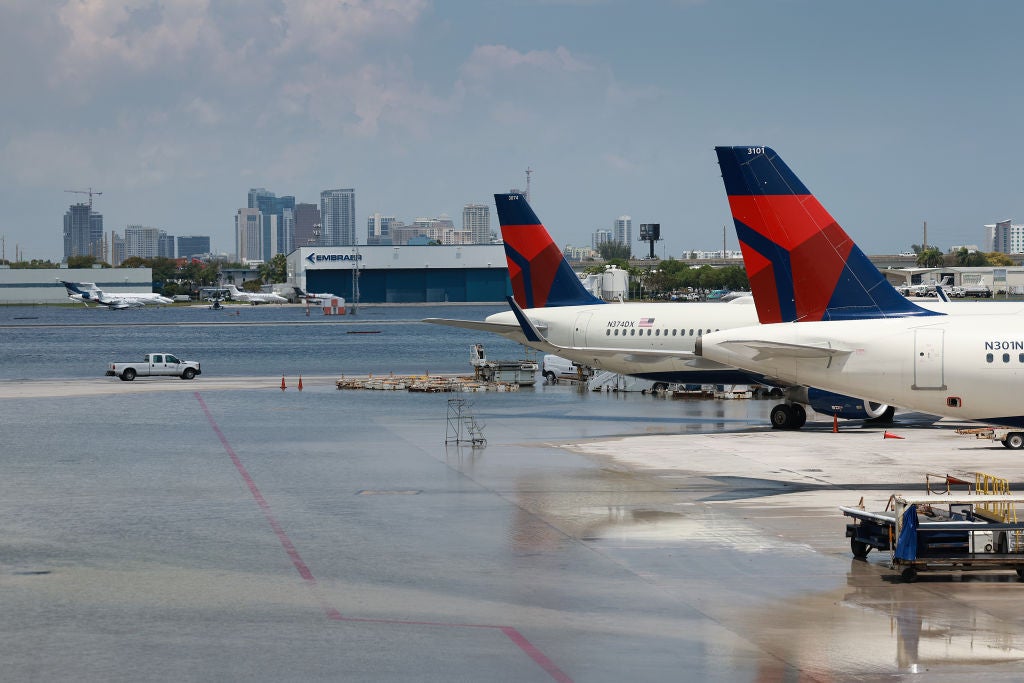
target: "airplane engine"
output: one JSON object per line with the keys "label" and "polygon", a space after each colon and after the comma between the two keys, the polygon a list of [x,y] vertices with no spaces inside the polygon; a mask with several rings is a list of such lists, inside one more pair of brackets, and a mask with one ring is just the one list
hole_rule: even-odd
{"label": "airplane engine", "polygon": [[892,406],[868,401],[864,399],[856,398],[822,390],[811,387],[807,389],[807,402],[816,412],[826,415],[834,415],[847,419],[874,419],[886,422],[891,421],[894,410]]}

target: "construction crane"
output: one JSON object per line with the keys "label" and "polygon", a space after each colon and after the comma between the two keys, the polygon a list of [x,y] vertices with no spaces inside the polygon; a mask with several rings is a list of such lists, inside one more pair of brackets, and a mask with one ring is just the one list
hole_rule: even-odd
{"label": "construction crane", "polygon": [[73,193],[86,194],[89,196],[89,200],[88,204],[91,211],[92,208],[93,200],[94,195],[98,196],[104,193],[101,191],[94,191],[91,187],[86,190],[65,190],[65,192]]}

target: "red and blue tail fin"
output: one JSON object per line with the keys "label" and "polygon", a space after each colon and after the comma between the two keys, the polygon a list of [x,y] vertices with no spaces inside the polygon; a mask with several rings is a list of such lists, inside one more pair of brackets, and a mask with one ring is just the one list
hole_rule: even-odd
{"label": "red and blue tail fin", "polygon": [[919,307],[897,292],[841,227],[773,150],[767,147],[715,147],[760,322],[765,323],[933,315],[937,313]]}
{"label": "red and blue tail fin", "polygon": [[586,289],[526,200],[521,194],[496,194],[494,197],[504,245],[513,294],[516,302],[522,308],[536,308],[584,305],[605,303]]}

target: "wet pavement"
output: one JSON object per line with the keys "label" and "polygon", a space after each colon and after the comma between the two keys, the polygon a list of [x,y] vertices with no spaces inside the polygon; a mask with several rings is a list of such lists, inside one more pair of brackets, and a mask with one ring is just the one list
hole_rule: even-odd
{"label": "wet pavement", "polygon": [[978,469],[1024,483],[1020,452],[931,427],[899,426],[900,439],[882,439],[882,432],[816,422],[797,434],[765,429],[770,401],[671,401],[636,395],[579,394],[565,385],[466,398],[488,441],[485,448],[446,443],[449,395],[337,391],[326,377],[282,392],[270,378],[202,378],[127,384],[108,379],[49,382],[0,382],[0,512],[4,521],[0,542],[0,657],[5,681],[297,680],[438,681],[892,680],[922,672],[937,680],[1017,680],[1024,655],[1024,627],[1016,605],[1024,590],[1014,574],[924,575],[913,585],[898,582],[881,554],[853,561],[838,506],[858,503],[881,510],[891,492],[922,492],[925,472],[964,474]]}

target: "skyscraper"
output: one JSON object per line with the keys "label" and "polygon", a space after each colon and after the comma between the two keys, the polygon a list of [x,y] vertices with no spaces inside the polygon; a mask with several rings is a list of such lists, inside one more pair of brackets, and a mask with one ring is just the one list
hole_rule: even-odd
{"label": "skyscraper", "polygon": [[312,246],[320,244],[321,230],[320,208],[316,204],[300,203],[295,205],[294,216],[294,240],[293,247]]}
{"label": "skyscraper", "polygon": [[235,219],[236,251],[237,259],[242,263],[262,260],[262,238],[263,228],[262,223],[263,215],[257,208],[244,208],[238,210]]}
{"label": "skyscraper", "polygon": [[379,213],[375,213],[369,216],[367,224],[367,245],[388,245],[393,244],[391,230],[392,226],[396,224],[397,220],[394,216],[384,216]]}
{"label": "skyscraper", "polygon": [[127,225],[124,232],[125,258],[132,257],[150,258],[161,257],[174,258],[174,247],[173,236],[169,236],[166,231],[156,228],[139,225]]}
{"label": "skyscraper", "polygon": [[611,230],[602,229],[598,229],[593,233],[592,242],[592,248],[597,249],[601,246],[599,245],[613,241],[613,234]]}
{"label": "skyscraper", "polygon": [[211,250],[210,236],[179,236],[177,239],[177,253],[179,258],[189,258],[199,255],[209,254]]}
{"label": "skyscraper", "polygon": [[996,223],[985,225],[986,234],[985,241],[985,251],[1012,254],[1024,253],[1024,225],[1012,224],[1010,218]]}
{"label": "skyscraper", "polygon": [[104,248],[103,219],[102,215],[91,210],[90,204],[80,203],[70,206],[64,217],[63,241],[64,247],[64,260],[72,256],[93,256],[101,262],[105,257]]}
{"label": "skyscraper", "polygon": [[118,235],[117,231],[111,231],[110,248],[111,258],[110,262],[112,266],[117,267],[123,262],[126,257],[126,246],[124,238]]}
{"label": "skyscraper", "polygon": [[491,235],[489,219],[489,205],[471,203],[464,205],[463,211],[463,223],[462,230],[470,232],[472,235],[472,243],[483,244],[490,243],[491,239]]}
{"label": "skyscraper", "polygon": [[175,258],[175,237],[166,233],[166,231],[161,231],[158,240],[158,256],[171,259]]}
{"label": "skyscraper", "polygon": [[624,215],[617,218],[614,223],[613,230],[613,238],[614,240],[631,248],[632,238],[632,227],[631,216]]}
{"label": "skyscraper", "polygon": [[322,228],[321,245],[326,246],[344,246],[356,244],[355,217],[355,194],[353,188],[326,190],[321,193],[321,216]]}
{"label": "skyscraper", "polygon": [[258,210],[263,214],[261,242],[262,260],[269,262],[273,256],[279,253],[286,254],[290,252],[294,243],[294,226],[293,215],[286,215],[286,211],[294,212],[296,204],[294,196],[285,196],[279,197],[265,188],[251,188],[248,193],[248,208]]}

